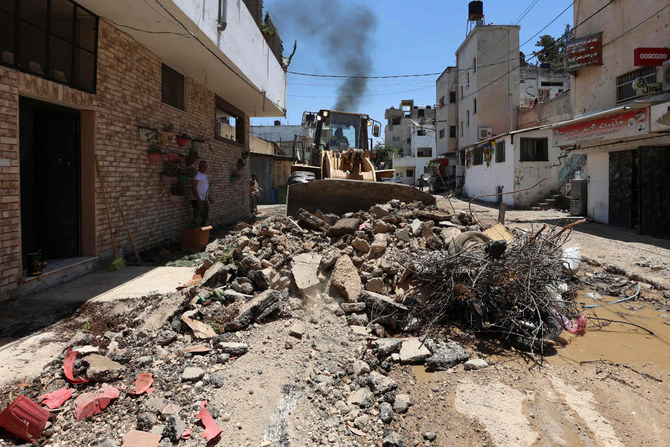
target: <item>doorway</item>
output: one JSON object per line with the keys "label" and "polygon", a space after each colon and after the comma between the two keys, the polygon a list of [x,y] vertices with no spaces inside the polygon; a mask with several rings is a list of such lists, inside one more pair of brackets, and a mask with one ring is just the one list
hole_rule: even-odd
{"label": "doorway", "polygon": [[56,106],[48,103],[21,97],[19,106],[20,136],[20,171],[22,250],[23,255],[41,250],[43,259],[59,259],[79,256],[81,251],[80,234],[81,193],[80,188],[80,120],[79,111]]}

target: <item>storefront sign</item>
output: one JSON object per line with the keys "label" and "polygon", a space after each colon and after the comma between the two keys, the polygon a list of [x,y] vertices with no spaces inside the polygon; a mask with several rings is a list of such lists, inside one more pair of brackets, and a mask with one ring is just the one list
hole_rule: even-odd
{"label": "storefront sign", "polygon": [[597,33],[566,42],[566,70],[577,70],[596,65],[602,65],[602,33]]}
{"label": "storefront sign", "polygon": [[625,111],[619,114],[580,123],[559,128],[553,131],[553,146],[570,146],[589,142],[623,138],[643,134],[649,132],[649,118],[647,109]]}
{"label": "storefront sign", "polygon": [[643,47],[634,49],[634,66],[660,66],[664,64],[662,63],[670,58],[670,49],[666,48],[660,48]]}
{"label": "storefront sign", "polygon": [[646,96],[646,95],[662,93],[663,91],[663,87],[662,83],[647,83],[644,77],[639,77],[632,81],[632,86],[638,96]]}

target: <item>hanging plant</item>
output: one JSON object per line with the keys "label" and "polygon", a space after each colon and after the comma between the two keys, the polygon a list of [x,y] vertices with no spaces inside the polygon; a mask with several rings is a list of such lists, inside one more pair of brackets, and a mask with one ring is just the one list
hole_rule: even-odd
{"label": "hanging plant", "polygon": [[229,179],[231,183],[233,183],[240,179],[241,176],[240,176],[239,172],[233,170],[230,173]]}
{"label": "hanging plant", "polygon": [[237,171],[241,171],[246,165],[246,164],[242,158],[239,158],[237,161],[236,167]]}
{"label": "hanging plant", "polygon": [[163,150],[165,145],[162,144],[159,132],[155,130],[150,130],[147,134],[147,140],[150,144],[147,150],[150,163],[156,163],[160,162],[163,157],[165,153]]}
{"label": "hanging plant", "polygon": [[483,145],[484,149],[484,156],[487,167],[489,167],[491,163],[492,159],[493,151],[494,151],[493,146],[490,142],[488,142]]}
{"label": "hanging plant", "polygon": [[183,147],[190,141],[189,137],[186,134],[176,135],[176,141],[179,147]]}
{"label": "hanging plant", "polygon": [[241,158],[244,159],[248,158],[250,151],[243,151],[241,154]]}
{"label": "hanging plant", "polygon": [[466,167],[471,167],[472,165],[472,159],[473,151],[471,150],[467,150],[466,153]]}

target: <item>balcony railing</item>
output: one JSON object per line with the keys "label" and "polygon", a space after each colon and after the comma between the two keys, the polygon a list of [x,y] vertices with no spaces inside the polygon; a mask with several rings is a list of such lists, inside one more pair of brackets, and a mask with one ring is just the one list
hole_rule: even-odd
{"label": "balcony railing", "polygon": [[[273,36],[268,36],[268,44],[280,65],[282,64],[282,54],[283,52],[282,41],[276,28],[270,17],[266,15],[266,26],[270,29],[274,30]],[[262,31],[263,29],[263,0],[243,0],[258,27]]]}
{"label": "balcony railing", "polygon": [[243,0],[248,9],[260,30],[262,26],[262,20],[263,0]]}

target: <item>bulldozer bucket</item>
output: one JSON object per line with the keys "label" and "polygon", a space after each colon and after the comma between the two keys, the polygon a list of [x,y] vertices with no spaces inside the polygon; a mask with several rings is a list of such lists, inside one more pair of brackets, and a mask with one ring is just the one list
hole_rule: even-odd
{"label": "bulldozer bucket", "polygon": [[409,186],[401,184],[342,179],[326,179],[290,185],[288,189],[287,204],[287,216],[295,216],[300,207],[314,214],[318,209],[325,213],[332,213],[340,215],[361,210],[367,211],[373,205],[386,203],[391,200],[396,199],[407,203],[416,201],[420,201],[426,205],[433,205],[437,202],[432,195]]}

